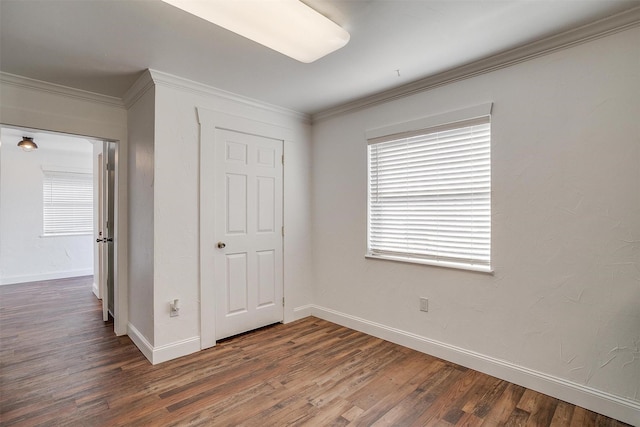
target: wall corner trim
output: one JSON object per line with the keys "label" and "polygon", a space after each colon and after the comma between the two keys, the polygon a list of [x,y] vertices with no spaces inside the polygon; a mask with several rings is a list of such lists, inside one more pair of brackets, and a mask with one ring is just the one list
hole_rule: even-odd
{"label": "wall corner trim", "polygon": [[308,306],[313,316],[422,352],[537,391],[633,425],[640,425],[640,402],[618,396],[508,362],[391,327],[317,305]]}
{"label": "wall corner trim", "polygon": [[112,107],[124,109],[125,107],[121,99],[118,98],[78,89],[34,79],[8,73],[0,72],[0,84],[15,86],[31,90],[48,93],[83,101],[106,105]]}
{"label": "wall corner trim", "polygon": [[640,26],[640,5],[627,10],[555,35],[540,39],[452,69],[391,89],[317,112],[311,115],[311,124],[336,116],[362,110],[394,100],[403,98],[442,86],[515,65],[545,55]]}

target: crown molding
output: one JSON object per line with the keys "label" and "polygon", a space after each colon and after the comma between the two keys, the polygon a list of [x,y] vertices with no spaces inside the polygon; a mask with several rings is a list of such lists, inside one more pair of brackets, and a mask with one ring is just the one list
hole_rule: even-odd
{"label": "crown molding", "polygon": [[521,63],[542,56],[630,29],[640,25],[640,5],[625,11],[564,32],[469,63],[413,82],[408,84],[327,109],[311,115],[311,122],[315,123],[336,116],[369,108],[374,106],[422,92]]}
{"label": "crown molding", "polygon": [[120,98],[113,97],[96,93],[73,88],[30,78],[3,72],[0,72],[0,83],[4,85],[13,86],[36,91],[48,93],[73,99],[106,105],[112,107],[125,109],[124,104]]}
{"label": "crown molding", "polygon": [[230,92],[180,77],[148,68],[148,72],[155,84],[190,92],[196,95],[205,96],[213,96],[237,102],[249,106],[269,111],[292,118],[298,121],[309,124],[312,121],[310,115],[274,105]]}
{"label": "crown molding", "polygon": [[131,108],[146,92],[154,86],[154,82],[149,70],[145,70],[129,89],[125,93],[122,100],[124,104],[127,109]]}

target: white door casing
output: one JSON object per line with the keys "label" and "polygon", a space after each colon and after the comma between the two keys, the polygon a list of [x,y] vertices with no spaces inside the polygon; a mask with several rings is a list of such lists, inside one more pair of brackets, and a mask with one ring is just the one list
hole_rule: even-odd
{"label": "white door casing", "polygon": [[284,316],[283,239],[283,173],[282,158],[284,137],[289,131],[277,126],[199,108],[198,113],[201,140],[200,179],[200,242],[201,348],[214,346],[216,340],[282,321]]}

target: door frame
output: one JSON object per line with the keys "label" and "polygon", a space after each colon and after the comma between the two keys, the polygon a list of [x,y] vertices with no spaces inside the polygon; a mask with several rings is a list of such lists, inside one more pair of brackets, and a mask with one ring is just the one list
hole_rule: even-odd
{"label": "door frame", "polygon": [[[97,215],[94,214],[94,222],[95,235],[94,250],[98,260],[98,268],[94,268],[94,277],[97,273],[99,294],[103,307],[103,320],[107,321],[110,313],[116,319],[116,283],[117,271],[115,267],[116,259],[116,248],[114,243],[115,229],[117,225],[115,205],[117,198],[117,188],[115,184],[115,174],[118,163],[114,153],[118,146],[114,142],[106,140],[96,140],[94,146],[100,146],[97,156],[97,162],[94,162],[94,177],[97,177],[97,183],[98,197],[93,199],[97,201]],[[94,202],[94,212],[96,211],[96,207]],[[113,178],[110,171],[114,172]]]}
{"label": "door frame", "polygon": [[[206,187],[202,185],[210,176],[211,161],[214,157],[215,139],[216,129],[222,129],[264,137],[283,141],[283,156],[288,142],[292,140],[292,130],[287,128],[245,117],[231,115],[223,112],[196,107],[197,117],[200,129],[199,196],[199,225],[200,245],[199,249],[200,271],[200,333],[201,349],[212,347],[216,345],[215,304],[215,294],[213,286],[206,286],[213,277],[213,261],[210,249],[213,244],[215,233],[215,225],[210,221],[204,221],[212,195],[213,185]],[[283,166],[283,225],[286,229],[286,217],[284,213],[285,198],[284,185],[286,179]],[[283,292],[285,303],[282,311],[286,313],[286,291],[284,273],[284,265],[286,261],[283,257]],[[285,242],[283,238],[283,254]]]}

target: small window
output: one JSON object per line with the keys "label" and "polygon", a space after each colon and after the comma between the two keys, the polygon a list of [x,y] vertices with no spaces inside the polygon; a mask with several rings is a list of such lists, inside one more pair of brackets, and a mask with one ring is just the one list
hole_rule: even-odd
{"label": "small window", "polygon": [[368,154],[368,257],[380,258],[491,272],[491,129],[489,116],[449,124],[369,139]]}
{"label": "small window", "polygon": [[45,236],[84,234],[91,234],[93,230],[93,178],[91,173],[43,170],[44,175],[43,186],[43,227]]}

